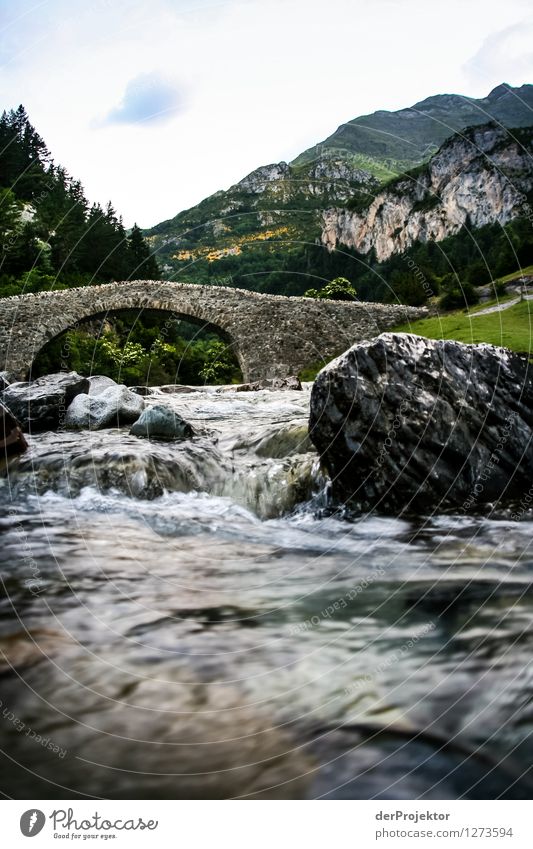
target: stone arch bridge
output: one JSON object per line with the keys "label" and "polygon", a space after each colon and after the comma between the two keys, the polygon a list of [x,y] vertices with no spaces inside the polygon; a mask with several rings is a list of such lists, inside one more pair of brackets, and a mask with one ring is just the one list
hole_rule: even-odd
{"label": "stone arch bridge", "polygon": [[17,296],[0,300],[0,367],[12,378],[24,379],[28,374],[34,359],[47,342],[80,322],[120,310],[145,309],[166,311],[216,331],[231,343],[240,364],[244,380],[252,381],[293,375],[307,365],[332,358],[359,340],[370,338],[402,322],[415,319],[427,314],[426,310],[412,307],[358,302],[346,302],[260,294],[241,289],[159,281],[132,281]]}

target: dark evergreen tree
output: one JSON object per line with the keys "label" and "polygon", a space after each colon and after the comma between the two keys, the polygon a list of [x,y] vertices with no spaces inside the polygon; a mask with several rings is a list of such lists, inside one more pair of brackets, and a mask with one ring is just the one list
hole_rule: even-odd
{"label": "dark evergreen tree", "polygon": [[128,238],[130,257],[133,266],[127,279],[159,279],[159,269],[155,257],[151,252],[143,236],[140,228],[135,223]]}

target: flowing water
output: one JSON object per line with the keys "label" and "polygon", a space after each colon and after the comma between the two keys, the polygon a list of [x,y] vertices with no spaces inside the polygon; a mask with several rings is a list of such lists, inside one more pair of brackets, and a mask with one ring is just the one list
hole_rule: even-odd
{"label": "flowing water", "polygon": [[30,437],[30,449],[0,482],[2,578],[0,747],[4,753],[3,793],[16,798],[92,797],[119,798],[488,798],[530,798],[533,715],[532,529],[531,517],[443,515],[406,520],[370,515],[355,517],[328,505],[328,488],[306,434],[309,387],[302,391],[238,393],[207,388],[180,395],[157,394],[146,400],[171,405],[195,428],[195,438],[178,443],[151,442],[131,437],[126,429],[73,433],[47,433]]}

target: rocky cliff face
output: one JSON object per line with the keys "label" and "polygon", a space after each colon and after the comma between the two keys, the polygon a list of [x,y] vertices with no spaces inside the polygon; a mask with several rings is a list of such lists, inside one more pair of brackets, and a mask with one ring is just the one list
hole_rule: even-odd
{"label": "rocky cliff face", "polygon": [[417,241],[441,240],[456,233],[466,224],[474,228],[493,223],[505,224],[517,216],[528,214],[528,195],[533,187],[533,130],[529,128],[511,133],[493,123],[470,129],[447,140],[426,166],[385,186],[366,209],[354,213],[346,209],[330,208],[324,212],[322,242],[332,251],[339,243],[366,255],[373,248],[378,261],[384,261],[395,253],[401,253]]}
{"label": "rocky cliff face", "polygon": [[275,250],[280,239],[307,242],[320,242],[322,210],[330,206],[346,204],[356,193],[372,199],[380,184],[371,174],[338,157],[326,153],[314,162],[296,166],[282,162],[259,167],[227,190],[216,192],[197,206],[154,228],[149,237],[152,247],[156,248],[166,273],[185,267],[191,268],[190,264],[202,259],[211,263],[228,256],[238,256],[258,243],[264,256],[269,243]]}

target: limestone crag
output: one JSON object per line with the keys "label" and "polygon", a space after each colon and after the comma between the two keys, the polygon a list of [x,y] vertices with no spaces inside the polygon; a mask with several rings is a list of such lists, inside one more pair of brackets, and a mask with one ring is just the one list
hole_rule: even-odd
{"label": "limestone crag", "polygon": [[385,261],[393,254],[403,252],[417,241],[439,241],[458,232],[466,224],[473,228],[495,223],[503,225],[520,215],[530,215],[528,197],[533,187],[533,170],[531,166],[533,150],[533,130],[523,130],[518,142],[506,129],[493,124],[470,129],[447,140],[422,171],[398,180],[382,189],[366,209],[356,212],[335,208],[327,209],[323,215],[322,242],[330,251],[340,244],[367,255],[372,248],[378,261]]}

